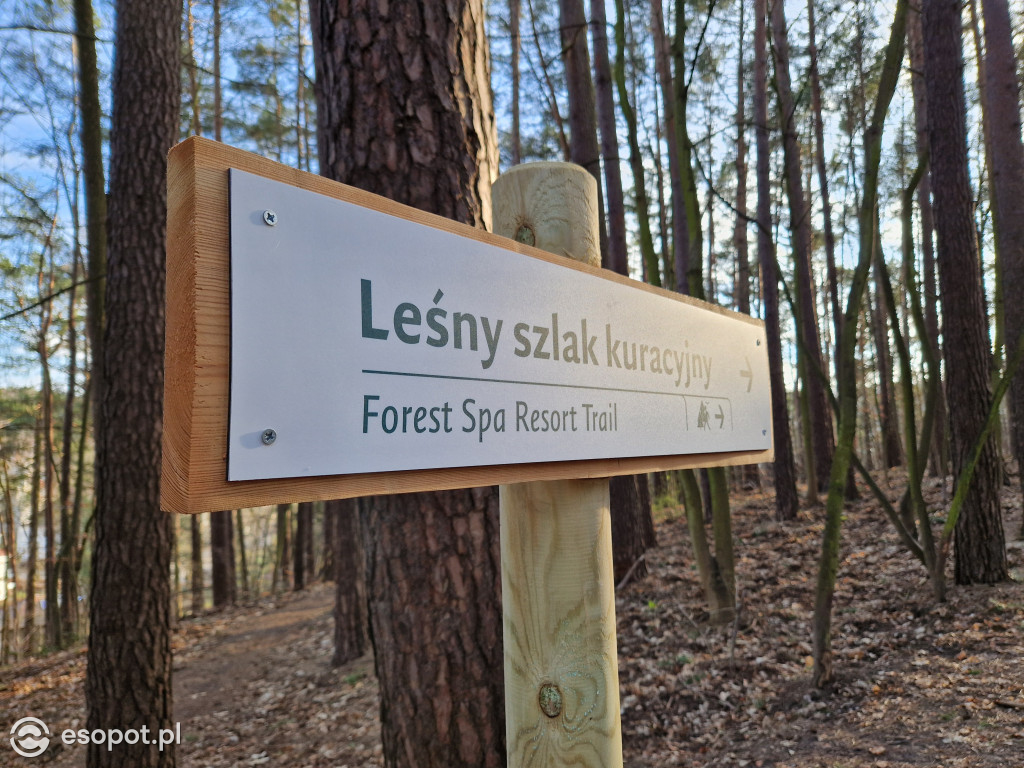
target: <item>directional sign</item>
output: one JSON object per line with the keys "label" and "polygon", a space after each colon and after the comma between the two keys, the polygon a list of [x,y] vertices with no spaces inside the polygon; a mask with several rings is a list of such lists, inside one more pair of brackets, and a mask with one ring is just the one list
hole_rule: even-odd
{"label": "directional sign", "polygon": [[171,152],[170,191],[165,506],[182,511],[543,478],[597,476],[675,467],[764,461],[771,456],[770,396],[762,323],[585,266],[558,261],[548,254],[203,140],[192,139]]}

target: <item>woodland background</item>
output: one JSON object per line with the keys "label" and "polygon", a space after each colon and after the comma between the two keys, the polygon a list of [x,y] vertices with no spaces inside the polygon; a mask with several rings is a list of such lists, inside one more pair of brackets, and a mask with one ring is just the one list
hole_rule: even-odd
{"label": "woodland background", "polygon": [[[1004,0],[857,2],[676,1],[462,0],[439,5],[351,2],[5,2],[0,12],[0,523],[0,665],[74,646],[90,635],[87,710],[94,725],[170,721],[170,626],[180,620],[325,577],[336,581],[337,663],[361,655],[371,626],[381,687],[383,752],[390,766],[411,748],[422,765],[503,764],[497,565],[497,497],[493,489],[228,511],[190,518],[166,516],[158,508],[162,333],[164,159],[171,144],[197,133],[469,223],[486,226],[490,180],[510,164],[572,159],[598,178],[604,213],[601,256],[607,268],[765,319],[772,363],[776,460],[772,465],[625,479],[613,491],[617,579],[642,580],[654,537],[650,510],[682,505],[708,626],[739,626],[731,499],[767,492],[779,524],[810,514],[822,523],[808,626],[812,687],[835,684],[831,626],[845,515],[856,498],[870,502],[939,604],[959,585],[1000,583],[1011,577],[1006,540],[1023,536],[1018,465],[1024,446],[1024,381],[1014,377],[1024,346],[1024,162],[1020,118],[1024,17]],[[477,712],[444,740],[407,722],[438,690],[401,692],[387,681],[444,667],[433,686],[474,690]],[[404,613],[428,629],[453,614],[464,618],[415,660],[399,647]],[[451,553],[473,586],[461,604],[436,577],[438,551]],[[174,754],[90,752],[89,765],[172,765]]]}

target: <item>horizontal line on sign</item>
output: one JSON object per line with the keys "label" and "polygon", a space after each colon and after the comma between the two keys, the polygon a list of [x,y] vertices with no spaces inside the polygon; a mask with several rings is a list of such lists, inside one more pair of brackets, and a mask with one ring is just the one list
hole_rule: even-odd
{"label": "horizontal line on sign", "polygon": [[533,381],[504,379],[425,373],[363,369],[363,374],[436,379],[533,386],[572,389],[581,389],[612,392],[617,392],[687,398],[695,398],[703,400],[722,400],[730,403],[730,398],[717,396],[667,392],[660,391],[589,385],[556,383]]}

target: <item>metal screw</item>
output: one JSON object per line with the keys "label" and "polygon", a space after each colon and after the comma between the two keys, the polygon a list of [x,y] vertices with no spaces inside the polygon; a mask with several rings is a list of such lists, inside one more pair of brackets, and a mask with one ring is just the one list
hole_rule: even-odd
{"label": "metal screw", "polygon": [[275,442],[277,438],[277,432],[273,429],[267,429],[262,432],[261,440],[264,445],[270,446]]}
{"label": "metal screw", "polygon": [[756,345],[759,346],[761,345],[761,340],[759,339],[756,340]]}
{"label": "metal screw", "polygon": [[766,436],[767,432],[767,430],[765,429],[762,430],[762,435],[765,436]]}
{"label": "metal screw", "polygon": [[276,226],[278,219],[276,212],[272,210],[265,210],[263,213],[263,219],[266,225],[271,226],[271,227]]}

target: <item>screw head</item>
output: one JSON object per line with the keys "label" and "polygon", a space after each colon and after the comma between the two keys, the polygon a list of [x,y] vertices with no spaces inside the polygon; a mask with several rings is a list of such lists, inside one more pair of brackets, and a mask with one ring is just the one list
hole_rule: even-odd
{"label": "screw head", "polygon": [[261,436],[261,440],[263,444],[268,446],[273,444],[277,438],[277,432],[273,429],[267,429],[262,432]]}
{"label": "screw head", "polygon": [[276,213],[272,210],[265,210],[263,213],[263,219],[265,224],[272,227],[276,225],[278,221],[278,217]]}
{"label": "screw head", "polygon": [[767,429],[763,429],[762,431],[762,435],[765,436],[767,435]]}
{"label": "screw head", "polygon": [[761,340],[759,339],[756,340],[756,345],[759,346],[761,345]]}

